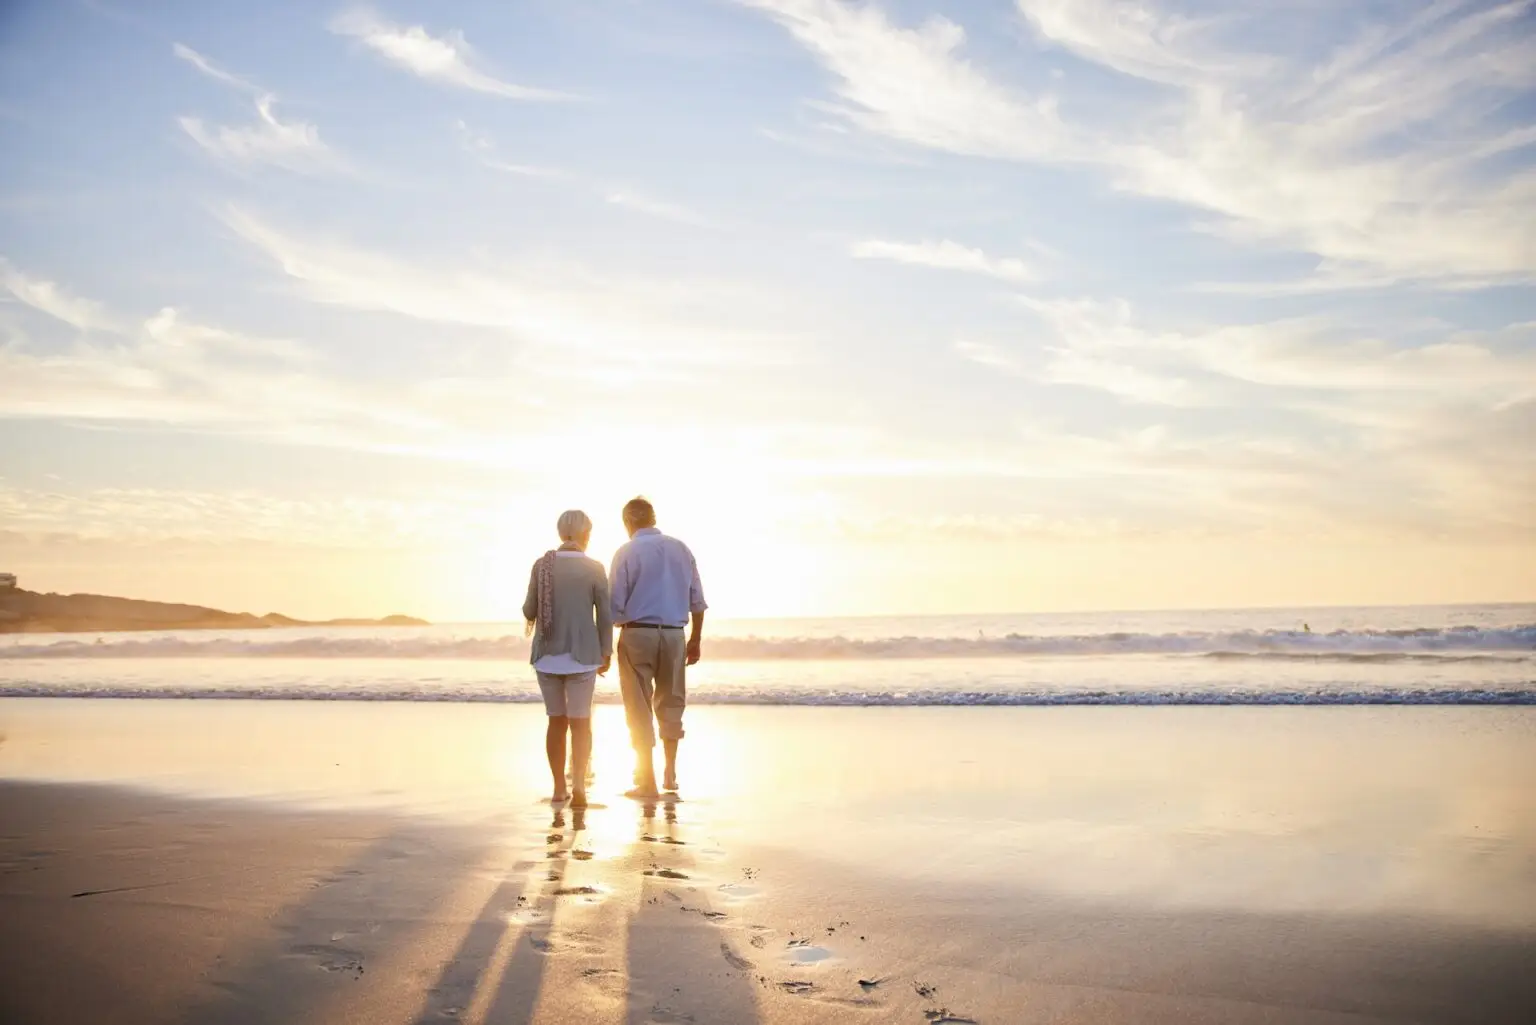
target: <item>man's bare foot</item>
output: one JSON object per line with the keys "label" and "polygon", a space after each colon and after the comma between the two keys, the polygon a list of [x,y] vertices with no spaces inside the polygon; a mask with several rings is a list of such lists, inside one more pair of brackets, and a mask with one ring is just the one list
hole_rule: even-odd
{"label": "man's bare foot", "polygon": [[551,801],[552,804],[562,804],[566,802],[568,798],[567,793],[563,790],[557,790],[552,794]]}
{"label": "man's bare foot", "polygon": [[660,795],[653,780],[648,785],[643,783],[625,792],[625,796],[632,799],[649,800],[653,800],[658,799]]}

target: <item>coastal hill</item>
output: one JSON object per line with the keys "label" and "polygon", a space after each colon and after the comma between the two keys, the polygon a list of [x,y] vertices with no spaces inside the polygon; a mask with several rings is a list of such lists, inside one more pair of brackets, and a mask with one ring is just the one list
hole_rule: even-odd
{"label": "coastal hill", "polygon": [[166,603],[100,595],[40,593],[14,587],[0,588],[0,633],[41,632],[83,632],[190,629],[259,629],[289,626],[426,626],[427,621],[396,614],[380,619],[336,619],[320,621],[301,620],[276,613],[259,616],[185,604]]}

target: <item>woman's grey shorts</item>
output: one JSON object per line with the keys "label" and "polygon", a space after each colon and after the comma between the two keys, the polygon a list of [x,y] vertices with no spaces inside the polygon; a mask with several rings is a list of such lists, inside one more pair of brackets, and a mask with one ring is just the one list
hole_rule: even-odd
{"label": "woman's grey shorts", "polygon": [[582,673],[560,674],[536,672],[547,715],[553,717],[566,717],[576,719],[588,719],[591,715],[597,672],[595,670]]}

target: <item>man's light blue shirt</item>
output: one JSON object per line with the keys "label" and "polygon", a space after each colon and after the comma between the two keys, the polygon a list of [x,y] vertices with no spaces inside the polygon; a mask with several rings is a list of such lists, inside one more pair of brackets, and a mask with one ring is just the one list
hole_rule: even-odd
{"label": "man's light blue shirt", "polygon": [[681,627],[687,625],[691,612],[702,612],[707,608],[694,555],[682,541],[665,535],[654,526],[637,530],[630,541],[619,548],[612,561],[610,585],[614,625],[630,623]]}

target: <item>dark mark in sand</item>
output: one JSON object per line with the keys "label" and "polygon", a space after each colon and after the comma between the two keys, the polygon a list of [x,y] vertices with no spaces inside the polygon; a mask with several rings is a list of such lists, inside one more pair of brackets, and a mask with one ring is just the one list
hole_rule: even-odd
{"label": "dark mark in sand", "polygon": [[177,880],[173,880],[157,883],[82,891],[70,894],[70,899],[144,890],[176,885],[180,883],[196,881],[215,877],[211,876],[198,876]]}
{"label": "dark mark in sand", "polygon": [[731,949],[728,943],[720,943],[720,949],[723,957],[732,968],[742,971],[751,971],[754,967],[753,963],[737,954]]}

